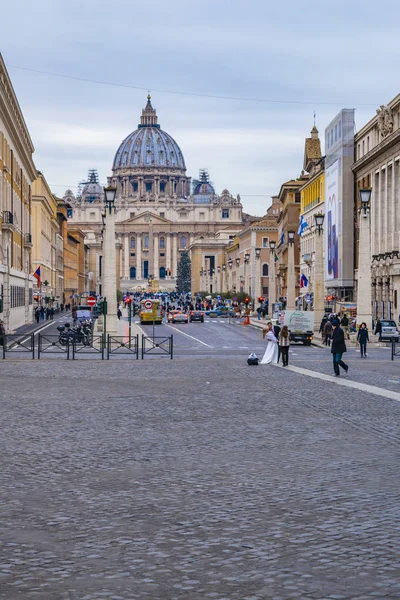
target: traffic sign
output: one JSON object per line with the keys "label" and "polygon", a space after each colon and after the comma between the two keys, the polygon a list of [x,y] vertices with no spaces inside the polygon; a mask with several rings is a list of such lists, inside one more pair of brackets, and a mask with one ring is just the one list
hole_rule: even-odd
{"label": "traffic sign", "polygon": [[87,305],[91,307],[95,306],[95,305],[97,302],[96,298],[93,296],[89,296],[87,300]]}
{"label": "traffic sign", "polygon": [[153,304],[151,300],[146,300],[144,304],[144,307],[147,309],[151,309],[153,306]]}

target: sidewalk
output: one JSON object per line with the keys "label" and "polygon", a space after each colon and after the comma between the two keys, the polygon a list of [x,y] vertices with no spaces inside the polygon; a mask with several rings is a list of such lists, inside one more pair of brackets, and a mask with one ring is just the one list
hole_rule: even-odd
{"label": "sidewalk", "polygon": [[71,312],[61,312],[54,316],[54,320],[40,320],[38,324],[36,321],[34,323],[26,324],[20,327],[9,333],[15,335],[27,335],[38,332],[42,329],[57,321],[61,318],[71,314]]}

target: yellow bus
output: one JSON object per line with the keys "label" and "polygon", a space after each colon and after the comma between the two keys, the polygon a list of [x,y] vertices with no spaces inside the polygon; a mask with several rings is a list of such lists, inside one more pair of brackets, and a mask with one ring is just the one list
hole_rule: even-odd
{"label": "yellow bus", "polygon": [[156,324],[162,324],[162,312],[161,307],[162,305],[160,300],[151,298],[141,300],[140,305],[140,324],[152,324],[153,322]]}

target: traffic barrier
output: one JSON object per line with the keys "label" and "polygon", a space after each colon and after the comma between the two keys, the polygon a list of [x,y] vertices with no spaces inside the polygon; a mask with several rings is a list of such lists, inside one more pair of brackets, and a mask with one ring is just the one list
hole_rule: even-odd
{"label": "traffic barrier", "polygon": [[72,341],[68,338],[62,343],[59,335],[46,335],[39,333],[38,336],[38,359],[40,360],[42,354],[50,354],[48,355],[62,354],[66,356],[68,361],[70,357],[70,346],[72,346]]}
{"label": "traffic barrier", "polygon": [[31,355],[29,358],[35,359],[34,336],[33,332],[30,334],[6,334],[0,338],[0,350],[2,346],[2,358],[6,359],[7,354],[12,354],[20,353],[25,354],[29,353]]}
{"label": "traffic barrier", "polygon": [[129,337],[128,339],[126,336],[112,336],[108,333],[107,340],[107,360],[109,360],[110,356],[117,355],[121,356],[122,355],[134,357],[138,360],[139,358],[139,335]]}
{"label": "traffic barrier", "polygon": [[78,342],[74,337],[72,344],[72,359],[75,360],[77,356],[82,355],[80,356],[100,355],[102,360],[104,360],[104,339],[102,334],[92,337],[90,343]]}
{"label": "traffic barrier", "polygon": [[[392,362],[393,361],[395,356],[398,357],[400,357],[400,343],[393,339],[392,339],[391,358]],[[396,343],[399,347],[397,350],[396,347]]]}
{"label": "traffic barrier", "polygon": [[164,355],[170,356],[171,360],[173,359],[173,335],[169,336],[158,337],[148,336],[142,335],[142,358],[143,360],[145,355],[150,355],[157,356]]}

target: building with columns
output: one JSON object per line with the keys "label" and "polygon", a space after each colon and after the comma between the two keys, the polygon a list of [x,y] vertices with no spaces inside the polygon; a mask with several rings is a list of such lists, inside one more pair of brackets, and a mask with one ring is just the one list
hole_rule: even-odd
{"label": "building with columns", "polygon": [[[400,141],[400,93],[386,105],[381,105],[374,117],[355,135],[355,161],[352,167],[356,183],[355,212],[356,216],[360,207],[359,189],[372,188],[370,208],[371,269],[372,297],[371,315],[375,318],[385,318],[394,319],[398,322],[400,311]],[[358,288],[359,231],[360,219],[357,215],[355,231],[355,281]]]}
{"label": "building with columns", "polygon": [[[177,267],[181,253],[186,250],[191,254],[197,239],[214,243],[218,233],[226,229],[237,231],[242,227],[242,205],[239,196],[234,197],[226,189],[218,196],[210,181],[206,170],[201,170],[199,180],[192,185],[191,179],[187,174],[183,153],[174,139],[159,126],[157,116],[149,95],[138,128],[123,140],[116,152],[108,184],[117,187],[116,206],[116,240],[120,269],[120,289],[124,291],[135,291],[140,288],[147,288],[149,276],[157,280],[160,290],[175,290]],[[104,209],[103,191],[95,171],[90,171],[88,181],[76,198],[69,189],[63,198],[71,207],[68,220],[85,233],[85,242],[88,247],[90,271],[93,275],[92,281],[97,293],[101,293],[101,269],[102,251],[101,247],[102,213]],[[207,247],[204,251],[215,261],[217,253]],[[206,258],[206,254],[199,259],[204,265]],[[193,282],[191,287],[196,287],[197,283]]]}

